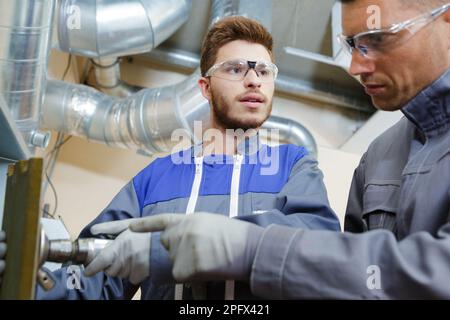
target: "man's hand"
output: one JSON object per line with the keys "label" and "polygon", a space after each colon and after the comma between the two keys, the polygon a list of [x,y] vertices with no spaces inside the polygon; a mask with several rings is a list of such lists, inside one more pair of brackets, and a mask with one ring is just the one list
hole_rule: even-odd
{"label": "man's hand", "polygon": [[5,264],[6,246],[6,236],[4,231],[0,231],[0,284],[2,283],[2,279],[4,270],[5,268]]}
{"label": "man's hand", "polygon": [[247,222],[241,221],[216,214],[206,213],[196,213],[191,215],[169,214],[162,214],[135,220],[130,225],[130,229],[137,232],[164,231],[161,236],[161,243],[167,249],[174,264],[172,272],[175,280],[183,282],[188,281],[229,280],[248,280],[256,250],[263,228]]}
{"label": "man's hand", "polygon": [[107,234],[114,235],[119,234],[112,244],[103,249],[85,269],[85,276],[91,276],[103,270],[107,275],[115,277],[126,278],[133,284],[139,284],[150,275],[150,257],[151,237],[151,233],[139,233],[133,232],[128,229],[129,224],[136,219],[128,219],[126,220],[115,221],[98,224],[91,227],[91,233],[95,235],[100,234]]}

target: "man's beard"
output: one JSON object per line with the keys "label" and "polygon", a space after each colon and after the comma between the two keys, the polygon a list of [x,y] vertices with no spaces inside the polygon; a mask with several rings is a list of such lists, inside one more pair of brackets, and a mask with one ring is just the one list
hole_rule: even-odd
{"label": "man's beard", "polygon": [[213,109],[213,113],[214,121],[221,127],[225,129],[232,129],[234,130],[241,129],[245,131],[249,129],[256,129],[262,126],[262,125],[269,117],[271,113],[272,107],[272,101],[270,101],[264,118],[260,120],[256,118],[246,119],[241,119],[229,116],[230,111],[230,107],[222,96],[218,95],[216,96],[212,90],[211,92],[211,101]]}

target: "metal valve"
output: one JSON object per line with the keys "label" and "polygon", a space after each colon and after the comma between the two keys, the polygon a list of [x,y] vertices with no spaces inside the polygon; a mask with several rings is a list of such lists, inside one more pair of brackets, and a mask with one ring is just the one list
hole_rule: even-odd
{"label": "metal valve", "polygon": [[[71,262],[69,263],[88,265],[100,251],[113,242],[115,240],[92,238],[84,238],[73,241],[64,239],[58,240],[49,240],[42,229],[41,231],[40,250],[40,267],[47,261],[62,263]],[[45,290],[49,290],[54,287],[54,282],[42,268],[40,268],[37,275],[38,281]]]}

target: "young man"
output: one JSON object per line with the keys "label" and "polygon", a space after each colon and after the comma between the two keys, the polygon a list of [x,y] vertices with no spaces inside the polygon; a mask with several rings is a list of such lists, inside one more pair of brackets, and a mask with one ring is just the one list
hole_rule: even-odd
{"label": "young man", "polygon": [[[104,249],[89,265],[85,271],[90,277],[81,277],[81,289],[67,289],[68,272],[64,268],[52,274],[57,280],[57,286],[47,293],[38,287],[37,297],[53,299],[63,298],[76,299],[122,298],[130,294],[137,284],[141,286],[143,299],[174,299],[175,287],[171,272],[171,262],[167,251],[161,246],[159,233],[135,233],[128,230],[121,233],[129,224],[129,219],[170,212],[182,215],[204,211],[227,217],[234,217],[262,226],[275,224],[307,229],[339,230],[339,222],[329,205],[321,174],[316,162],[303,147],[288,145],[269,147],[260,143],[257,131],[271,113],[277,67],[273,64],[272,47],[272,38],[265,28],[257,22],[243,17],[229,17],[219,21],[210,30],[204,42],[201,55],[202,78],[198,81],[203,94],[210,102],[213,133],[205,132],[203,144],[156,160],[143,170],[126,185],[99,216],[81,232],[80,237],[91,237],[98,234],[119,234],[112,245]],[[203,297],[220,299],[233,297],[234,283],[208,283]],[[236,297],[249,297],[248,286],[236,283]],[[177,285],[176,296],[192,297],[190,290]],[[246,235],[236,234],[235,240],[242,238]],[[240,134],[232,133],[229,129],[240,130]],[[101,222],[110,222],[102,225],[90,227]],[[194,286],[192,291],[205,288]]]}
{"label": "young man", "polygon": [[[161,238],[174,260],[173,274],[177,280],[250,278],[252,293],[267,298],[446,298],[450,298],[450,221],[450,2],[441,0],[349,0],[343,1],[343,45],[352,55],[351,74],[360,77],[375,106],[386,111],[401,110],[405,117],[375,140],[363,156],[355,172],[348,203],[344,233],[296,229],[274,225],[264,229],[257,226],[209,215],[186,217],[163,215],[134,222],[130,228],[135,231],[152,231],[165,230]],[[376,5],[381,11],[381,25],[379,29],[368,30],[368,7]],[[246,234],[246,242],[233,242],[235,233]],[[196,255],[193,248],[200,246],[211,255]],[[221,225],[210,232],[205,233],[205,220],[210,225]],[[228,260],[213,259],[227,252]]]}

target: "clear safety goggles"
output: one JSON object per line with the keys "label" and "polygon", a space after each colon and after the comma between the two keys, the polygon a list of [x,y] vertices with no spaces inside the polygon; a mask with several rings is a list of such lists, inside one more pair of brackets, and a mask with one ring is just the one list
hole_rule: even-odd
{"label": "clear safety goggles", "polygon": [[346,36],[342,34],[338,35],[338,40],[346,51],[351,55],[355,48],[363,57],[370,58],[375,58],[389,50],[401,44],[409,39],[421,29],[436,19],[450,9],[450,3],[447,4],[419,16],[396,24],[394,24],[387,28],[370,30],[353,36]]}
{"label": "clear safety goggles", "polygon": [[205,77],[215,77],[227,80],[236,81],[240,81],[244,79],[250,70],[250,68],[254,70],[258,78],[262,82],[273,82],[276,78],[278,73],[278,69],[276,65],[270,62],[264,61],[249,61],[241,59],[231,60],[222,62],[214,65],[206,72]]}

